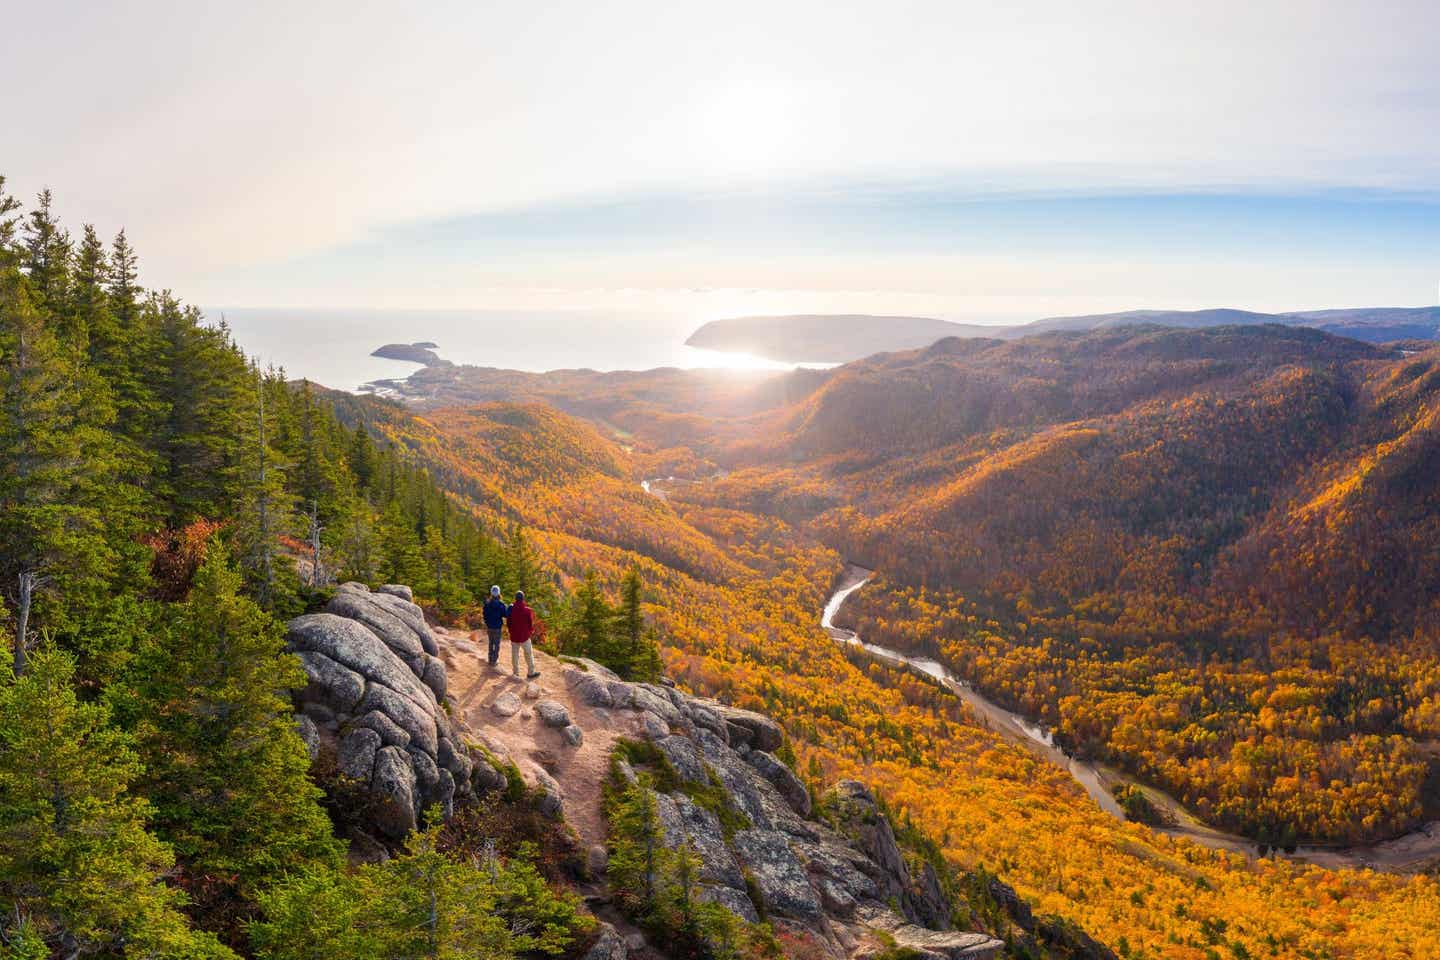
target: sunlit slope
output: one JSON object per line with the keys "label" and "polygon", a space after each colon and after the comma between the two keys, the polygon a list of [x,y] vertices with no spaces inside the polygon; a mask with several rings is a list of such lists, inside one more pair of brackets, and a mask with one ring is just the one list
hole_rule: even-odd
{"label": "sunlit slope", "polygon": [[[527,522],[536,551],[569,576],[591,567],[612,584],[629,564],[639,562],[650,587],[646,608],[662,632],[669,672],[689,687],[769,711],[787,724],[802,764],[817,780],[856,775],[879,786],[958,863],[997,870],[1043,910],[1066,916],[1113,946],[1123,940],[1136,956],[1205,960],[1211,950],[1222,956],[1431,957],[1440,925],[1440,892],[1430,880],[1301,869],[1275,862],[1252,863],[1160,836],[1143,827],[1118,824],[1100,811],[1065,775],[976,726],[949,696],[911,676],[852,661],[817,627],[819,608],[842,561],[839,554],[777,517],[699,499],[728,480],[689,488],[669,501],[644,496],[633,482],[606,471],[628,456],[603,433],[561,417],[562,431],[530,426],[525,434],[559,443],[556,462],[580,467],[509,474],[486,498]],[[483,410],[431,416],[401,431],[424,434],[416,450],[439,457],[462,479],[482,476],[491,461],[481,438],[504,423]],[[666,553],[677,539],[703,539],[706,557],[723,556],[733,574],[722,579],[684,568]],[[618,527],[599,528],[583,506],[588,495],[600,499]],[[809,496],[831,489],[828,481],[815,479]],[[808,495],[798,484],[790,495]]]}
{"label": "sunlit slope", "polygon": [[1391,355],[1387,350],[1312,331],[1270,325],[1192,330],[1164,328],[1125,328],[1078,334],[1050,334],[1014,341],[947,339],[923,350],[877,356],[837,370],[813,395],[795,406],[786,442],[811,456],[842,456],[853,462],[920,454],[998,430],[1029,429],[1120,413],[1138,404],[1179,399],[1201,390],[1226,394],[1270,376],[1277,369],[1291,365],[1329,369]]}
{"label": "sunlit slope", "polygon": [[[812,490],[809,506],[830,543],[909,582],[1071,605],[1103,597],[1158,596],[1203,604],[1188,614],[1219,630],[1253,623],[1303,631],[1405,631],[1437,624],[1431,599],[1440,594],[1440,555],[1431,529],[1436,520],[1437,417],[1437,352],[1412,356],[1310,331],[1279,326],[1202,330],[1120,330],[1033,338],[1020,342],[947,341],[927,350],[872,359],[842,370],[792,413],[792,428],[750,479],[755,487],[773,486],[777,471],[793,473],[784,486]],[[728,499],[763,507],[777,498],[760,498],[734,481]],[[809,451],[812,462],[795,464],[795,450]],[[804,514],[789,497],[787,517]]]}
{"label": "sunlit slope", "polygon": [[371,423],[391,441],[410,451],[436,478],[501,527],[514,522],[533,528],[558,530],[646,554],[674,568],[706,579],[723,581],[740,575],[744,569],[660,502],[642,492],[631,455],[589,423],[541,404],[496,403],[438,409],[415,415],[397,409]]}

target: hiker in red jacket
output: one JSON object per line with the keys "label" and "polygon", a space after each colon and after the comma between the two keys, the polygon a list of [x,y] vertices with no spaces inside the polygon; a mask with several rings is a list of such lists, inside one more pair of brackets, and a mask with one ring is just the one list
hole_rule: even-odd
{"label": "hiker in red jacket", "polygon": [[516,591],[515,601],[511,606],[506,617],[511,645],[512,672],[516,679],[520,677],[519,659],[523,647],[528,669],[528,677],[532,679],[539,676],[534,663],[532,636],[534,623],[532,609],[526,605],[523,591]]}

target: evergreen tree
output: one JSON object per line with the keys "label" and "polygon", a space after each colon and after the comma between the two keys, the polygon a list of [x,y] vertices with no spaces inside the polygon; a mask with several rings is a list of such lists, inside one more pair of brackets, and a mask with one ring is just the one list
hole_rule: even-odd
{"label": "evergreen tree", "polygon": [[431,525],[425,528],[422,546],[422,551],[428,575],[424,582],[426,594],[434,598],[444,610],[456,611],[472,599],[464,589],[460,568],[459,555],[456,549],[445,537],[437,526]]}
{"label": "evergreen tree", "polygon": [[81,350],[88,350],[93,338],[105,336],[113,326],[108,309],[108,298],[105,288],[108,270],[108,263],[105,248],[92,226],[87,224],[83,229],[82,239],[74,258],[73,280],[61,330],[64,337]]}
{"label": "evergreen tree", "polygon": [[244,472],[241,461],[247,438],[254,433],[256,400],[254,372],[235,347],[225,327],[202,327],[197,314],[166,295],[154,299],[145,309],[155,311],[164,344],[162,355],[168,365],[159,380],[165,384],[166,399],[163,435],[164,470],[161,486],[169,505],[170,523],[179,526],[198,518],[221,518],[233,515],[242,488],[254,477]]}
{"label": "evergreen tree", "polygon": [[285,472],[288,465],[272,444],[274,402],[267,402],[267,378],[254,371],[254,393],[250,409],[252,413],[241,451],[239,464],[240,500],[234,536],[242,568],[260,606],[273,611],[295,592],[293,565],[278,555],[279,537],[294,528],[296,496],[286,485]]}
{"label": "evergreen tree", "polygon": [[531,550],[523,528],[517,524],[512,524],[507,541],[506,563],[508,576],[516,589],[523,590],[528,597],[536,595],[540,586],[540,573],[539,566]]}
{"label": "evergreen tree", "polygon": [[32,944],[42,941],[49,948],[42,956],[75,957],[98,954],[193,960],[234,956],[211,936],[190,930],[181,911],[182,895],[159,879],[173,862],[169,848],[146,830],[147,803],[129,790],[141,767],[129,737],[109,725],[104,705],[79,701],[73,686],[74,663],[66,654],[48,647],[37,652],[26,676],[0,678],[0,915],[0,922]]}
{"label": "evergreen tree", "polygon": [[263,898],[264,919],[251,926],[251,941],[260,960],[468,960],[475,957],[502,960],[518,955],[560,955],[594,924],[579,914],[579,898],[551,890],[533,865],[534,850],[522,848],[518,857],[504,862],[492,854],[469,859],[441,849],[438,825],[413,833],[403,854],[384,863],[365,865],[353,871],[311,870],[288,878]]}
{"label": "evergreen tree", "polygon": [[635,781],[609,799],[608,819],[609,825],[607,875],[611,888],[619,893],[623,906],[632,914],[647,909],[654,897],[657,885],[661,849],[663,842],[652,780],[648,774],[640,774]]}
{"label": "evergreen tree", "polygon": [[560,632],[562,647],[567,653],[588,657],[607,666],[618,663],[621,658],[615,630],[615,612],[607,602],[601,590],[594,569],[588,571],[571,596],[568,614],[564,619]]}
{"label": "evergreen tree", "polygon": [[143,648],[137,659],[134,683],[123,695],[128,713],[133,715],[139,748],[147,766],[142,784],[156,806],[155,827],[172,845],[190,873],[210,877],[212,896],[236,895],[248,899],[283,874],[316,863],[334,863],[339,856],[328,818],[318,803],[320,792],[308,778],[309,758],[295,728],[290,704],[281,691],[305,685],[305,675],[297,660],[285,651],[279,625],[253,602],[240,594],[241,580],[218,542],[212,542],[188,598],[172,627]]}
{"label": "evergreen tree", "polygon": [[0,267],[8,266],[14,257],[17,230],[20,219],[21,205],[14,197],[5,192],[6,178],[0,174]]}
{"label": "evergreen tree", "polygon": [[377,453],[373,440],[363,423],[357,425],[351,438],[347,454],[348,465],[355,477],[357,486],[363,491],[368,491],[377,472]]}
{"label": "evergreen tree", "polygon": [[343,512],[343,520],[338,524],[333,524],[326,529],[331,547],[333,562],[341,579],[356,580],[367,583],[374,582],[377,578],[376,533],[374,521],[368,504],[363,501],[351,502]]}
{"label": "evergreen tree", "polygon": [[[68,346],[59,340],[31,300],[28,281],[14,268],[0,270],[0,399],[5,409],[0,421],[0,569],[13,590],[15,625],[13,633],[15,671],[23,674],[32,616],[39,592],[51,585],[77,603],[95,599],[112,554],[103,534],[105,522],[117,523],[123,518],[105,514],[104,470],[113,463],[114,446],[105,428],[113,414],[103,385]],[[52,625],[64,626],[64,609],[56,609]]]}
{"label": "evergreen tree", "polygon": [[125,230],[121,229],[113,241],[111,254],[108,292],[110,300],[110,306],[119,325],[123,328],[129,328],[135,325],[139,308],[140,289],[138,285],[138,257],[126,238]]}
{"label": "evergreen tree", "polygon": [[78,326],[84,327],[89,359],[108,385],[116,408],[115,430],[129,441],[127,474],[140,486],[150,488],[160,460],[160,427],[167,415],[159,389],[167,376],[166,347],[152,312],[141,311],[133,299],[134,251],[122,243],[115,256],[123,257],[131,276],[117,288],[114,275],[120,268],[120,261],[109,256],[92,226],[86,226],[77,256],[72,300]]}
{"label": "evergreen tree", "polygon": [[58,316],[64,312],[69,290],[72,245],[68,233],[61,227],[52,210],[52,195],[48,188],[39,193],[37,205],[25,223],[25,253],[24,264],[37,306]]}
{"label": "evergreen tree", "polygon": [[653,682],[661,675],[662,667],[658,645],[653,633],[646,625],[642,607],[643,586],[638,566],[631,566],[622,581],[620,606],[617,614],[621,643],[622,676],[630,681]]}
{"label": "evergreen tree", "polygon": [[420,542],[413,523],[398,500],[389,503],[382,514],[376,539],[381,546],[381,561],[379,565],[379,572],[382,578],[392,582],[413,584],[427,579],[427,570]]}

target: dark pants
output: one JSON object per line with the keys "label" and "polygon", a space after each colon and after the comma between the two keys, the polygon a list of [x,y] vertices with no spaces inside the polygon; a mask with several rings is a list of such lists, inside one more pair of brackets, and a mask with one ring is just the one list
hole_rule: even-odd
{"label": "dark pants", "polygon": [[491,665],[497,664],[499,659],[503,628],[498,627],[494,628],[487,627],[488,641],[488,660]]}

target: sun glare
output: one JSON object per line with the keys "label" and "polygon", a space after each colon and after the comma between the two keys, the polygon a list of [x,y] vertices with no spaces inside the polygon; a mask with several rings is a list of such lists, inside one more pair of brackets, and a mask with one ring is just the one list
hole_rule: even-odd
{"label": "sun glare", "polygon": [[742,66],[729,73],[692,112],[696,147],[702,154],[700,160],[714,174],[737,176],[758,175],[774,171],[784,166],[792,141],[794,96],[784,76],[765,69]]}

